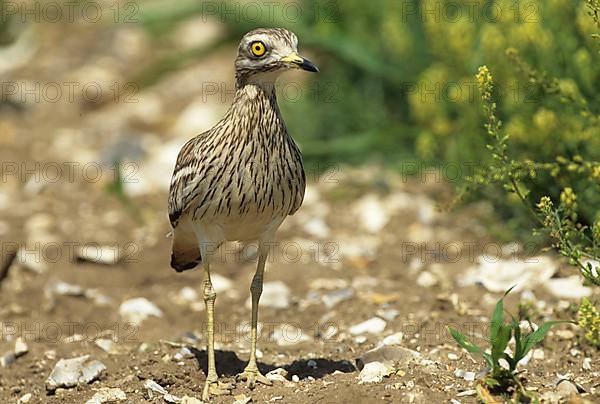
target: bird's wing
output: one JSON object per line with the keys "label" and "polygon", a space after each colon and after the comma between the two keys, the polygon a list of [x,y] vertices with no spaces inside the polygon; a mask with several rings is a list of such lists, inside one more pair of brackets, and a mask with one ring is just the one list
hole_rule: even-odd
{"label": "bird's wing", "polygon": [[306,177],[302,161],[302,155],[300,150],[291,137],[290,138],[290,146],[291,152],[294,157],[294,161],[299,165],[299,172],[300,176],[297,178],[298,186],[296,192],[294,196],[293,201],[289,215],[295,214],[297,210],[301,207],[305,195],[306,183]]}
{"label": "bird's wing", "polygon": [[190,207],[195,199],[199,197],[204,188],[200,184],[204,179],[202,175],[203,167],[206,163],[203,158],[206,152],[203,148],[205,142],[203,141],[210,132],[206,132],[193,138],[186,143],[179,152],[170,185],[168,204],[169,219],[173,228],[176,227],[180,218]]}

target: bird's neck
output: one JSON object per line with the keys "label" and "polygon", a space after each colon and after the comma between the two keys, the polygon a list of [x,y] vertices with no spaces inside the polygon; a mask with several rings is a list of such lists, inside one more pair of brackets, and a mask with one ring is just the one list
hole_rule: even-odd
{"label": "bird's neck", "polygon": [[272,111],[279,113],[279,109],[277,104],[276,93],[274,83],[269,83],[263,82],[259,83],[255,82],[247,83],[236,89],[233,102],[232,109],[241,109],[246,110],[249,106],[255,113],[259,111],[267,112]]}
{"label": "bird's neck", "polygon": [[[274,86],[267,86],[256,83],[249,83],[237,88],[232,105],[226,116],[225,120],[243,120],[248,128],[254,128],[265,129],[257,131],[271,134],[274,132],[287,133],[276,99],[276,94]],[[249,131],[250,134],[256,131]]]}

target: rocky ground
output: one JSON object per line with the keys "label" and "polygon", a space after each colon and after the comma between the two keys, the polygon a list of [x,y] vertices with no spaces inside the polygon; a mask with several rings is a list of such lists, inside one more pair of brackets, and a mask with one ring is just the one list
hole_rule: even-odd
{"label": "rocky ground", "polygon": [[[105,402],[199,402],[207,366],[204,331],[205,317],[199,270],[178,274],[169,269],[170,245],[166,215],[166,189],[177,150],[189,136],[213,125],[228,103],[219,96],[206,99],[200,76],[231,85],[231,46],[184,67],[153,85],[136,90],[134,104],[114,99],[110,88],[115,82],[124,92],[135,67],[157,55],[152,40],[140,27],[82,23],[71,26],[44,24],[28,28],[32,39],[10,49],[13,65],[0,64],[3,82],[17,83],[16,93],[3,100],[0,111],[0,159],[3,163],[0,193],[0,239],[4,262],[16,254],[12,263],[0,270],[0,402],[58,403]],[[519,302],[529,303],[534,322],[573,318],[573,303],[592,292],[575,277],[573,270],[551,254],[541,255],[520,245],[495,243],[485,228],[491,213],[484,203],[451,212],[439,211],[437,204],[448,199],[450,186],[429,177],[408,179],[376,167],[348,168],[334,162],[308,168],[308,188],[303,208],[283,225],[268,265],[260,313],[259,367],[274,383],[251,390],[237,382],[231,396],[217,397],[214,402],[342,403],[347,402],[476,402],[475,386],[484,369],[483,361],[458,348],[446,330],[450,324],[484,345],[489,316],[497,299],[511,285],[518,285],[507,301],[507,311],[516,314]],[[584,342],[576,326],[558,325],[521,365],[527,387],[548,402],[599,402],[597,351]],[[249,356],[249,287],[255,264],[253,245],[228,245],[215,265],[217,369],[225,381],[234,383]],[[23,83],[100,83],[106,98],[90,101],[89,95],[62,96],[55,103],[43,94],[39,101],[23,96]],[[186,34],[163,39],[160,48],[198,46],[223,34],[217,23],[195,23],[177,28]],[[114,160],[122,161],[122,188],[115,186]],[[78,35],[64,35],[76,28]]]}

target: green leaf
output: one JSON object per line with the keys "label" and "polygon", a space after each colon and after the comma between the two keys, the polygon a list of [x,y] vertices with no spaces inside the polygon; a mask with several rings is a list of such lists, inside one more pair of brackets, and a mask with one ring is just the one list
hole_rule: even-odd
{"label": "green leaf", "polygon": [[514,285],[506,291],[501,299],[499,299],[492,314],[490,333],[490,338],[492,346],[492,352],[491,356],[492,358],[493,368],[497,367],[499,359],[503,358],[504,353],[512,334],[512,325],[504,325],[504,299],[512,290],[517,285]]}
{"label": "green leaf", "polygon": [[452,327],[448,327],[449,330],[452,336],[457,343],[466,350],[471,353],[476,353],[482,355],[487,362],[488,366],[493,367],[493,363],[492,359],[490,355],[467,339],[467,337]]}
{"label": "green leaf", "polygon": [[522,350],[523,347],[521,335],[521,330],[519,324],[519,322],[513,319],[512,325],[515,341],[515,351],[513,357],[513,362],[508,361],[511,365],[511,370],[517,369],[516,368],[517,363],[524,357]]}
{"label": "green leaf", "polygon": [[504,312],[503,301],[504,297],[497,302],[491,318],[490,339],[493,345],[495,340],[497,340],[502,326],[504,321]]}
{"label": "green leaf", "polygon": [[545,323],[541,326],[535,331],[529,334],[523,339],[522,348],[522,357],[524,357],[529,351],[534,346],[542,341],[550,330],[552,326],[561,323],[566,323],[570,321],[550,321]]}
{"label": "green leaf", "polygon": [[506,349],[509,341],[510,341],[512,333],[512,327],[509,325],[501,325],[498,330],[496,337],[492,342],[492,358],[494,367],[499,367],[498,361],[505,356],[504,352]]}

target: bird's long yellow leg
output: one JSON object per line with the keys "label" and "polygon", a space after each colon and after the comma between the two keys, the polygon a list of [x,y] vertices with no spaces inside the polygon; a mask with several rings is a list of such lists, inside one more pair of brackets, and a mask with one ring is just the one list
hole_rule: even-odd
{"label": "bird's long yellow leg", "polygon": [[214,306],[216,298],[216,293],[211,282],[209,264],[205,262],[204,266],[205,274],[203,295],[206,307],[207,315],[207,344],[208,366],[208,371],[202,397],[203,401],[208,401],[211,395],[219,395],[230,394],[230,388],[232,387],[227,384],[218,382],[218,376],[216,371],[214,345]]}
{"label": "bird's long yellow leg", "polygon": [[258,315],[258,307],[259,301],[263,288],[263,278],[265,265],[268,254],[268,248],[264,245],[259,245],[259,256],[257,270],[253,278],[250,289],[251,293],[252,308],[251,331],[251,344],[250,359],[248,364],[244,371],[238,375],[238,379],[246,381],[249,388],[254,388],[257,382],[269,385],[273,383],[263,375],[259,371],[256,360],[257,331]]}

